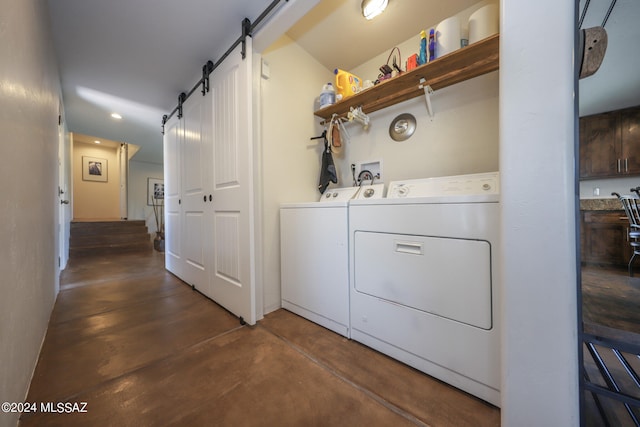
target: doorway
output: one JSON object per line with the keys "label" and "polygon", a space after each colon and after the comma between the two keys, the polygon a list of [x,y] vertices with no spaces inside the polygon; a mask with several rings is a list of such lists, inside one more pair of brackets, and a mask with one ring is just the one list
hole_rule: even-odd
{"label": "doorway", "polygon": [[640,79],[634,69],[634,65],[628,54],[635,49],[632,40],[640,35],[636,20],[640,15],[639,2],[601,0],[580,0],[578,6],[578,33],[593,27],[604,27],[607,34],[607,50],[602,64],[596,73],[577,82],[579,97],[579,144],[577,148],[578,170],[577,184],[580,196],[578,218],[580,224],[579,243],[581,263],[578,283],[581,368],[581,425],[601,425],[640,426],[640,314],[640,265],[636,270],[635,276],[631,277],[627,269],[633,237],[629,235],[629,222],[620,202],[612,193],[624,194],[640,184],[640,173],[629,160],[640,155],[640,133],[632,130],[640,125],[640,113],[632,113],[640,103]]}

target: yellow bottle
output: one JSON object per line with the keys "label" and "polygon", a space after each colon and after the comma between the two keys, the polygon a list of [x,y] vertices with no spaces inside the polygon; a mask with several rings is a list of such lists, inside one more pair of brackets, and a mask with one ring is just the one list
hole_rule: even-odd
{"label": "yellow bottle", "polygon": [[342,95],[342,99],[346,98],[353,95],[358,92],[362,89],[362,80],[358,77],[346,71],[336,68],[334,72],[336,76],[336,89],[337,93]]}

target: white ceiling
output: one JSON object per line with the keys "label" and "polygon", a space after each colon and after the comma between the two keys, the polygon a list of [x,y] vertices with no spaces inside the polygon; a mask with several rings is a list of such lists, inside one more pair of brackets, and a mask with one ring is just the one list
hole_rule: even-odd
{"label": "white ceiling", "polygon": [[[200,78],[202,66],[209,60],[217,60],[241,34],[241,21],[246,17],[253,21],[266,9],[272,0],[182,0],[178,1],[158,0],[48,0],[53,35],[62,81],[66,120],[70,131],[135,144],[141,147],[135,159],[162,164],[162,143],[161,126],[162,116],[169,113],[176,107],[178,95],[182,92],[188,92]],[[123,121],[116,122],[109,116],[115,110],[123,116]]]}
{"label": "white ceiling", "polygon": [[339,65],[342,69],[349,70],[413,37],[416,39],[416,52],[419,46],[419,31],[433,27],[443,20],[476,4],[481,0],[449,0],[445,1],[423,0],[389,0],[388,6],[384,12],[372,20],[366,20],[361,14],[361,0],[322,0],[315,8],[292,27],[287,34],[322,64],[331,71]]}
{"label": "white ceiling", "polygon": [[[241,34],[241,20],[246,17],[253,21],[271,4],[271,0],[134,0],[89,1],[85,0],[48,0],[55,47],[60,67],[67,124],[70,131],[141,146],[135,160],[162,163],[161,118],[176,107],[178,94],[189,91],[200,78],[201,68],[208,61],[218,59]],[[418,29],[431,27],[451,15],[475,4],[477,0],[390,0],[387,10],[373,21],[367,21],[361,16],[360,0],[322,0],[287,33],[329,70],[339,66],[348,70],[416,35]],[[637,42],[640,38],[640,0],[618,0],[606,27],[609,37],[609,47],[602,67],[596,74],[580,81],[581,112],[605,111],[613,103],[640,104],[640,57]],[[583,27],[600,25],[610,0],[592,0]],[[123,120],[117,123],[108,115],[115,111],[123,115]]]}

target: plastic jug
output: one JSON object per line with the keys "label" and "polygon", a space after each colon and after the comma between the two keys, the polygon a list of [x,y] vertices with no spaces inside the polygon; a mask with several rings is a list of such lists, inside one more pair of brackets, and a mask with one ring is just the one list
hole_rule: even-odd
{"label": "plastic jug", "polygon": [[332,83],[328,83],[324,85],[320,95],[320,108],[324,108],[335,103],[336,101],[336,93]]}
{"label": "plastic jug", "polygon": [[340,69],[336,68],[334,72],[336,76],[336,85],[337,93],[341,94],[343,99],[353,95],[361,90],[362,86],[362,80],[358,77],[350,73]]}

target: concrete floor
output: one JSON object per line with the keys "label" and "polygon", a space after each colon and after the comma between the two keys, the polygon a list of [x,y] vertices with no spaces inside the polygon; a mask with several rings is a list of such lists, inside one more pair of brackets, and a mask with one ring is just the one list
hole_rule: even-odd
{"label": "concrete floor", "polygon": [[[498,426],[501,422],[499,409],[355,342],[351,341],[284,310],[269,314],[254,327],[241,326],[235,317],[164,270],[162,254],[152,253],[73,259],[61,276],[61,287],[27,400],[37,403],[38,412],[22,414],[20,426],[146,426],[172,425],[207,426]],[[59,402],[69,403],[61,410],[87,410],[81,413],[42,413],[48,402],[51,410]]]}

